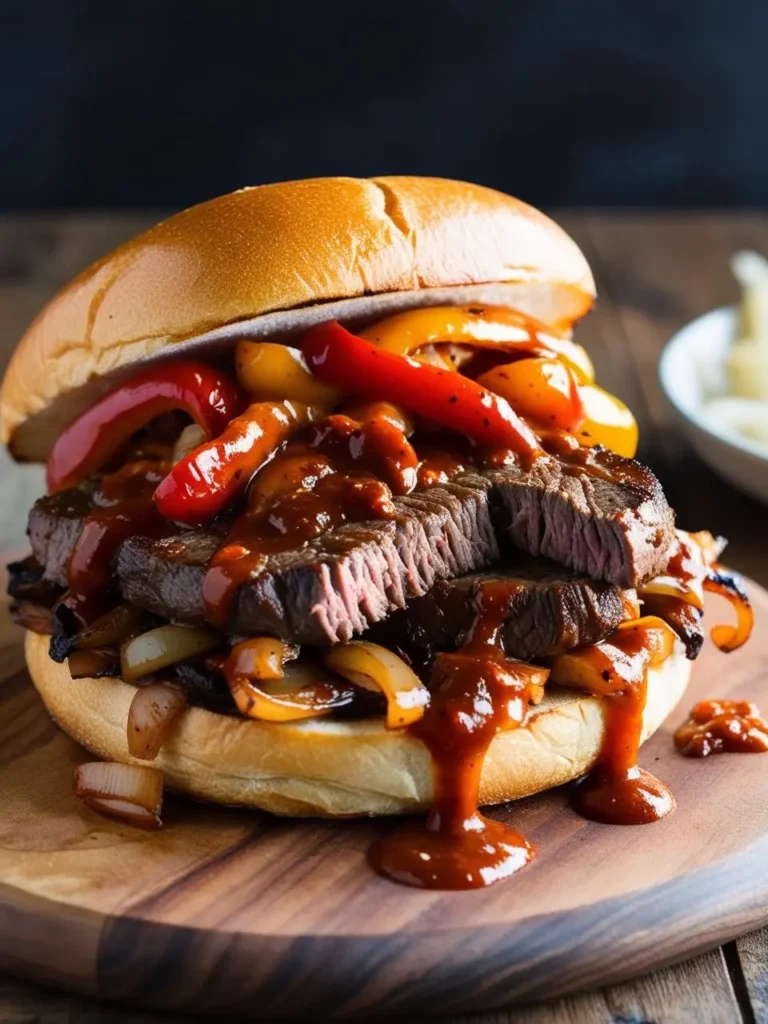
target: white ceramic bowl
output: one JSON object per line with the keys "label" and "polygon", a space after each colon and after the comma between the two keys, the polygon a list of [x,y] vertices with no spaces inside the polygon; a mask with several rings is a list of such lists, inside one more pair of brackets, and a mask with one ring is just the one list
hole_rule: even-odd
{"label": "white ceramic bowl", "polygon": [[768,453],[765,448],[721,424],[712,422],[706,413],[705,402],[723,395],[725,390],[724,360],[735,332],[737,313],[733,307],[722,307],[701,316],[684,327],[669,341],[662,354],[659,369],[661,386],[678,417],[684,432],[699,455],[717,473],[737,488],[768,504]]}

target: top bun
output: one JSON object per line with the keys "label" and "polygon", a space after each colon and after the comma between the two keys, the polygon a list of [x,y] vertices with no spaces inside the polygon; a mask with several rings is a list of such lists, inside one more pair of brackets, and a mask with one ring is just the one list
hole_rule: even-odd
{"label": "top bun", "polygon": [[574,242],[551,220],[525,203],[488,188],[438,178],[396,177],[361,179],[339,177],[310,179],[243,189],[183,211],[129,241],[87,269],[55,296],[26,331],[9,365],[0,396],[1,437],[18,459],[45,459],[63,426],[138,364],[200,349],[213,350],[244,336],[290,336],[320,319],[338,318],[350,324],[413,306],[478,301],[507,303],[548,323],[570,324],[589,310],[594,296],[594,282],[586,260]]}

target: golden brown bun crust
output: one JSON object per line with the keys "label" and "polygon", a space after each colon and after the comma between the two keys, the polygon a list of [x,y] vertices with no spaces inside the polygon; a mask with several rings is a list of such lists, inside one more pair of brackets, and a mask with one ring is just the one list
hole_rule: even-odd
{"label": "golden brown bun crust", "polygon": [[[241,804],[291,816],[378,815],[404,813],[426,808],[431,801],[432,787],[429,754],[420,741],[402,732],[387,732],[378,720],[358,722],[316,721],[293,725],[275,725],[188,708],[175,726],[156,760],[170,787],[199,798],[227,804]],[[490,748],[482,774],[481,804],[492,804],[521,798],[575,779],[589,769],[599,749],[604,720],[602,701],[577,691],[555,690],[532,712],[527,727],[499,734]],[[47,638],[27,632],[26,655],[31,676],[51,715],[65,731],[95,754],[109,760],[131,762],[126,739],[127,716],[135,688],[117,679],[71,679],[67,667],[49,660]],[[661,667],[650,672],[643,738],[654,732],[681,697],[689,679],[691,665],[680,648]]]}
{"label": "golden brown bun crust", "polygon": [[385,177],[373,179],[330,178],[295,181],[244,189],[185,210],[128,242],[79,275],[44,308],[23,337],[7,371],[0,397],[1,438],[19,458],[45,458],[59,430],[107,387],[138,362],[230,342],[239,334],[286,334],[331,316],[353,321],[409,306],[455,301],[505,301],[547,321],[561,318],[572,322],[588,310],[595,292],[591,271],[577,246],[556,224],[528,205],[488,188],[437,178]]}

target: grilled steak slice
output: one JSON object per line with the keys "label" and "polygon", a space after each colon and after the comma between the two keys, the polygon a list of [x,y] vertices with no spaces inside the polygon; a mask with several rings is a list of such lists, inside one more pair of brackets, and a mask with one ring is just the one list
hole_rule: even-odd
{"label": "grilled steak slice", "polygon": [[68,562],[86,518],[93,509],[93,497],[88,488],[74,488],[55,495],[42,497],[36,501],[29,515],[27,531],[34,556],[44,568],[43,579],[63,587],[67,585],[66,571]]}
{"label": "grilled steak slice", "polygon": [[510,656],[526,660],[554,655],[581,645],[596,643],[612,632],[627,616],[627,610],[634,601],[634,592],[578,575],[548,561],[531,559],[486,573],[436,583],[426,596],[410,601],[406,609],[395,613],[371,631],[370,637],[389,646],[399,646],[422,663],[435,651],[455,650],[464,642],[483,603],[483,590],[489,586],[502,591],[506,607],[501,637],[505,652]]}
{"label": "grilled steak slice", "polygon": [[[494,503],[501,507],[497,522],[516,547],[533,556],[548,558],[594,579],[600,579],[624,588],[631,588],[660,572],[666,563],[668,549],[674,538],[674,515],[654,474],[638,462],[620,457],[609,451],[593,449],[590,468],[571,466],[553,457],[540,457],[528,471],[512,466],[484,473],[494,486]],[[464,477],[461,482],[471,483],[473,479]]]}
{"label": "grilled steak slice", "polygon": [[[300,643],[322,645],[347,640],[413,598],[427,593],[435,582],[484,568],[500,557],[488,502],[489,483],[482,480],[473,487],[449,484],[394,500],[399,514],[394,520],[349,524],[289,552],[272,555],[254,580],[238,589],[227,628],[232,634],[269,634]],[[203,623],[202,582],[206,564],[221,540],[213,535],[190,531],[169,539],[131,538],[122,545],[116,563],[122,595],[132,603],[191,625]]]}
{"label": "grilled steak slice", "polygon": [[[662,570],[673,535],[673,515],[653,474],[640,465],[602,450],[595,452],[589,469],[568,467],[552,456],[540,458],[528,472],[516,467],[463,475],[451,483],[394,500],[399,513],[395,520],[346,525],[292,551],[270,556],[256,579],[239,588],[227,628],[236,635],[265,633],[302,643],[324,644],[347,640],[428,591],[436,582],[485,569],[500,557],[495,531],[529,554],[550,558],[580,573],[627,589]],[[222,535],[195,529],[161,541],[138,536],[125,541],[117,555],[119,586],[126,599],[163,616],[194,624],[203,623],[202,580],[207,564],[220,542]],[[45,579],[66,584],[66,564],[92,502],[88,489],[82,488],[38,501],[30,516],[30,538],[37,559],[45,566]]]}

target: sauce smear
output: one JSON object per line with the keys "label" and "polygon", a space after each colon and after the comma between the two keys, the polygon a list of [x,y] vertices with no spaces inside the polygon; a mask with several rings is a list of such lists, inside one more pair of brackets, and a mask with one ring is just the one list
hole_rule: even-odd
{"label": "sauce smear", "polygon": [[643,824],[659,820],[675,809],[674,797],[666,785],[637,765],[647,693],[647,676],[652,654],[645,626],[639,622],[620,627],[609,639],[583,651],[581,656],[606,683],[606,688],[616,685],[616,690],[605,694],[606,721],[602,744],[595,766],[572,790],[571,805],[583,817],[603,823],[624,825]]}
{"label": "sauce smear", "polygon": [[524,722],[530,700],[539,693],[549,670],[508,659],[498,645],[499,633],[508,607],[510,583],[495,580],[482,588],[478,615],[469,642],[457,653],[437,655],[432,678],[432,700],[422,719],[410,727],[410,732],[424,742],[432,756],[435,793],[433,807],[424,825],[409,823],[377,842],[369,852],[369,862],[378,873],[401,883],[423,888],[452,890],[482,888],[511,875],[533,859],[534,850],[523,836],[502,823],[483,817],[478,810],[480,780],[484,759],[492,740],[501,730],[518,727]]}
{"label": "sauce smear", "polygon": [[691,709],[688,720],[675,732],[675,743],[679,752],[685,756],[701,758],[718,753],[753,753],[768,752],[768,725],[755,704],[745,701],[721,700],[706,700],[698,703]]}

